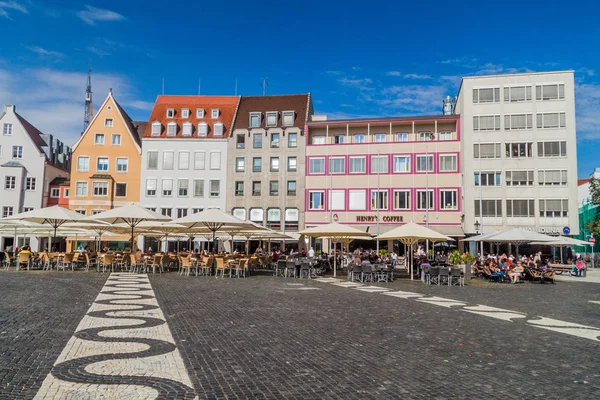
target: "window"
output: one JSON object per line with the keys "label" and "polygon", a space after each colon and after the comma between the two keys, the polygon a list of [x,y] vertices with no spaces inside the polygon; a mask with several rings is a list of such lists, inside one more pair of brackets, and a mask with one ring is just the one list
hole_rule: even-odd
{"label": "window", "polygon": [[171,108],[168,108],[166,111],[166,117],[169,118],[174,118],[175,114],[175,109]]}
{"label": "window", "polygon": [[337,157],[331,157],[329,160],[330,165],[329,166],[329,173],[332,174],[344,174],[345,172],[345,158]]}
{"label": "window", "polygon": [[394,203],[393,206],[394,210],[409,210],[410,208],[410,191],[408,190],[394,190],[394,200],[393,198]]}
{"label": "window", "polygon": [[205,122],[199,122],[198,125],[197,132],[199,137],[206,137],[208,134],[208,124]]}
{"label": "window", "polygon": [[458,194],[457,190],[440,190],[440,209],[445,210],[458,210]]}
{"label": "window", "polygon": [[538,157],[564,157],[567,155],[566,150],[566,141],[555,141],[553,142],[538,142]]}
{"label": "window", "polygon": [[312,144],[317,145],[321,145],[325,144],[325,136],[313,136],[312,139]]}
{"label": "window", "polygon": [[177,208],[176,211],[177,218],[183,218],[187,216],[188,214],[188,209],[186,208]]}
{"label": "window", "polygon": [[517,130],[532,129],[532,114],[515,114],[513,115],[505,115],[504,118],[505,119],[504,126],[504,130]]}
{"label": "window", "polygon": [[278,196],[279,194],[279,181],[270,181],[269,186],[269,192],[271,196]]}
{"label": "window", "polygon": [[33,211],[34,209],[34,207],[24,207],[23,210],[23,212]]}
{"label": "window", "polygon": [[146,196],[147,196],[151,197],[156,196],[157,186],[157,180],[155,179],[147,179],[146,182]]}
{"label": "window", "polygon": [[161,215],[169,217],[173,216],[172,215],[172,209],[170,208],[161,208],[160,211],[161,211]]}
{"label": "window", "polygon": [[111,141],[112,145],[119,146],[121,145],[121,134],[112,134],[111,139]]}
{"label": "window", "polygon": [[408,142],[408,133],[406,132],[397,132],[396,135],[396,141],[399,142]]}
{"label": "window", "polygon": [[192,208],[192,214],[196,214],[203,211],[203,208]]}
{"label": "window", "polygon": [[287,195],[294,196],[296,195],[296,181],[288,181],[287,184]]}
{"label": "window", "polygon": [[375,142],[379,143],[384,142],[386,142],[386,134],[384,133],[379,133],[375,134]]}
{"label": "window", "polygon": [[14,211],[14,208],[11,206],[4,206],[2,209],[2,217],[5,218],[13,215]]}
{"label": "window", "polygon": [[279,157],[271,157],[270,162],[270,171],[274,172],[279,171]]}
{"label": "window", "polygon": [[323,210],[324,208],[324,191],[311,191],[313,192],[309,192],[309,209],[312,210]]}
{"label": "window", "polygon": [[104,145],[105,143],[105,136],[106,135],[97,133],[96,135],[95,133],[95,145]]}
{"label": "window", "polygon": [[106,118],[105,121],[105,127],[113,127],[113,119],[111,118]]}
{"label": "window", "polygon": [[323,158],[310,158],[309,161],[309,174],[324,174],[325,172],[325,159]]}
{"label": "window", "polygon": [[153,122],[151,126],[151,136],[160,136],[160,135],[162,131],[162,124],[159,122]]}
{"label": "window", "polygon": [[167,125],[167,130],[166,135],[169,136],[176,136],[177,132],[177,124],[174,122],[169,122]]}
{"label": "window", "polygon": [[354,190],[350,189],[349,192],[349,210],[366,210],[366,190]]}
{"label": "window", "polygon": [[117,158],[116,160],[117,168],[117,172],[127,172],[128,170],[128,158]]}
{"label": "window", "polygon": [[211,112],[211,118],[214,119],[218,119],[220,114],[220,110],[218,109],[212,109]]}
{"label": "window", "polygon": [[173,180],[171,179],[163,179],[162,182],[162,196],[167,197],[168,197],[172,196],[173,188]]}
{"label": "window", "polygon": [[236,181],[235,184],[235,195],[238,196],[243,196],[244,194],[244,182],[242,181]]}
{"label": "window", "polygon": [[431,141],[433,140],[433,136],[432,132],[419,132],[418,135],[418,141]]}
{"label": "window", "polygon": [[505,181],[507,186],[533,186],[534,178],[534,170],[528,171],[506,171],[506,177]]}
{"label": "window", "polygon": [[236,148],[239,149],[244,149],[245,147],[245,135],[243,134],[240,134],[236,135]]}
{"label": "window", "polygon": [[22,159],[23,157],[23,146],[13,146],[12,149],[12,157],[16,159]]}
{"label": "window", "polygon": [[65,188],[64,191],[64,195],[63,197],[65,198],[69,198],[70,196],[70,188]]}
{"label": "window", "polygon": [[169,152],[165,151],[164,153],[163,151],[163,170],[173,170],[174,168],[174,152],[170,151]]}
{"label": "window", "polygon": [[567,170],[538,170],[538,181],[539,185],[544,186],[542,185],[552,186],[567,185]]}
{"label": "window", "polygon": [[487,131],[500,130],[500,115],[491,115],[487,116],[473,116],[473,131]]}
{"label": "window", "polygon": [[500,88],[480,88],[476,89],[473,89],[473,104],[492,103],[496,103],[500,102]]}
{"label": "window", "polygon": [[267,112],[266,115],[266,126],[269,127],[275,127],[277,126],[278,116],[278,112]]}
{"label": "window", "polygon": [[288,147],[297,147],[297,133],[289,133],[288,136]]}
{"label": "window", "polygon": [[564,111],[560,113],[540,113],[536,114],[537,120],[537,128],[543,129],[550,128],[563,128],[567,125],[565,120],[566,118]]}
{"label": "window", "polygon": [[97,160],[97,171],[100,172],[104,172],[108,171],[109,167],[109,161],[108,157],[98,157]]}
{"label": "window", "polygon": [[295,113],[294,111],[284,111],[283,114],[282,121],[282,125],[286,127],[290,127],[294,125]]}
{"label": "window", "polygon": [[540,101],[541,100],[556,100],[565,98],[564,88],[564,84],[549,84],[547,85],[536,85],[536,100]]}
{"label": "window", "polygon": [[204,170],[205,168],[205,153],[203,152],[195,152],[194,155],[194,169],[197,170]]}
{"label": "window", "polygon": [[434,170],[433,164],[434,162],[433,155],[419,155],[417,156],[416,157],[416,171],[419,172],[433,172]]}
{"label": "window", "polygon": [[219,152],[211,152],[210,155],[210,169],[213,170],[219,170],[221,167],[221,153]]}
{"label": "window", "polygon": [[410,156],[394,156],[393,159],[393,172],[396,173],[401,173],[410,172]]}
{"label": "window", "polygon": [[[502,217],[502,200],[482,200],[476,199],[474,202],[474,215],[477,217],[481,216],[484,217]],[[480,200],[482,204],[482,213],[480,206]]]}
{"label": "window", "polygon": [[182,135],[185,136],[192,136],[192,130],[193,124],[190,122],[186,122],[182,124]]}
{"label": "window", "polygon": [[501,143],[486,143],[484,144],[474,144],[474,158],[501,158]]}
{"label": "window", "polygon": [[534,200],[520,199],[506,199],[506,213],[507,217],[535,217]]}
{"label": "window", "polygon": [[182,118],[189,118],[190,114],[190,110],[185,108],[181,110]]}
{"label": "window", "polygon": [[479,186],[481,183],[481,186],[501,186],[501,172],[488,172],[483,171],[479,172],[474,172],[474,180],[475,186]]}
{"label": "window", "polygon": [[77,171],[81,172],[85,172],[89,171],[89,157],[87,156],[79,156],[77,160]]}
{"label": "window", "polygon": [[253,136],[253,148],[262,148],[262,134],[260,133],[255,133]]}
{"label": "window", "polygon": [[530,142],[525,142],[521,143],[505,143],[506,154],[506,158],[529,158],[533,157],[532,147],[534,143]]}
{"label": "window", "polygon": [[295,157],[288,157],[287,170],[290,171],[297,171],[297,158]]}
{"label": "window", "polygon": [[148,151],[147,154],[147,169],[150,170],[154,170],[158,169],[158,152],[156,151]]}
{"label": "window", "polygon": [[74,211],[82,215],[86,215],[86,210],[82,209],[84,210],[80,209],[78,209]]}
{"label": "window", "polygon": [[12,135],[12,124],[10,123],[4,123],[3,126],[3,135]]}
{"label": "window", "polygon": [[371,159],[371,172],[372,174],[377,173],[388,173],[388,156],[372,156]]}
{"label": "window", "polygon": [[194,180],[194,191],[193,196],[196,197],[204,197],[204,180],[200,179],[201,180]]}
{"label": "window", "polygon": [[371,190],[371,210],[388,210],[388,190]]}
{"label": "window", "polygon": [[253,160],[253,164],[252,171],[255,172],[261,172],[262,168],[262,158],[260,157],[254,157]]}
{"label": "window", "polygon": [[271,136],[271,147],[274,148],[279,148],[280,146],[280,134],[278,133],[273,133]]}
{"label": "window", "polygon": [[365,135],[363,134],[357,134],[353,135],[353,143],[365,143]]}
{"label": "window", "polygon": [[259,181],[253,181],[252,184],[252,195],[255,196],[260,196],[261,194],[261,182]]}
{"label": "window", "polygon": [[52,188],[50,192],[50,197],[53,198],[59,198],[60,196],[60,189],[58,188]]}
{"label": "window", "polygon": [[126,197],[127,195],[127,183],[115,183],[115,197]]}
{"label": "window", "polygon": [[443,132],[439,132],[439,140],[442,141],[449,141],[453,139],[453,133],[450,131],[441,131]]}
{"label": "window", "polygon": [[86,182],[77,182],[76,185],[76,197],[85,197],[87,196],[88,188],[88,183]]}
{"label": "window", "polygon": [[178,179],[178,197],[187,197],[188,195],[189,184],[189,180],[187,179]]}
{"label": "window", "polygon": [[343,135],[334,135],[334,144],[341,144],[345,143],[345,136]]}
{"label": "window", "polygon": [[[34,177],[27,177],[26,180],[26,191],[35,191],[36,189],[36,178]],[[59,191],[60,193],[60,190]]]}
{"label": "window", "polygon": [[196,118],[200,119],[205,117],[205,110],[201,108],[197,108],[196,111]]}
{"label": "window", "polygon": [[210,197],[212,198],[219,197],[220,195],[220,180],[210,180]]}
{"label": "window", "polygon": [[108,182],[93,182],[93,196],[101,197],[105,197],[108,196]]}
{"label": "window", "polygon": [[568,199],[539,199],[539,211],[540,217],[548,217],[552,218],[559,217],[568,217]]}
{"label": "window", "polygon": [[365,173],[366,171],[366,157],[356,157],[350,156],[349,159],[350,169],[349,173]]}
{"label": "window", "polygon": [[238,172],[244,172],[245,166],[245,158],[241,157],[237,157],[236,159],[235,166],[235,171]]}
{"label": "window", "polygon": [[178,166],[179,170],[188,170],[189,168],[190,154],[189,152],[179,152],[179,160]]}
{"label": "window", "polygon": [[457,170],[457,155],[440,155],[439,158],[439,171],[442,172],[456,172]]}
{"label": "window", "polygon": [[329,191],[329,210],[344,210],[345,208],[345,190],[341,189],[335,189]]}
{"label": "window", "polygon": [[427,190],[429,191],[421,190],[416,190],[417,202],[417,210],[425,210],[429,209],[430,210],[434,209],[434,201],[433,190]]}
{"label": "window", "polygon": [[261,115],[263,115],[259,112],[251,112],[250,115],[250,128],[259,128],[261,124]]}
{"label": "window", "polygon": [[504,102],[515,102],[530,101],[532,98],[532,86],[517,86],[513,87],[504,87]]}
{"label": "window", "polygon": [[224,126],[222,123],[218,122],[217,122],[213,124],[214,136],[223,136],[224,132]]}

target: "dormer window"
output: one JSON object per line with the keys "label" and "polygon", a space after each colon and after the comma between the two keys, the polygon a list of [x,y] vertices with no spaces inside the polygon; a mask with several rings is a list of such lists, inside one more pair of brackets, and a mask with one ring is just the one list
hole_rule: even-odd
{"label": "dormer window", "polygon": [[191,136],[192,134],[192,123],[188,122],[186,122],[183,124],[182,135],[185,136]]}
{"label": "dormer window", "polygon": [[160,136],[162,129],[162,125],[160,122],[156,121],[157,122],[153,122],[151,128],[151,136]]}
{"label": "dormer window", "polygon": [[208,134],[208,125],[206,122],[202,122],[198,124],[198,136],[207,136]]}
{"label": "dormer window", "polygon": [[213,125],[214,132],[214,136],[223,136],[224,132],[224,126],[222,123],[218,122]]}
{"label": "dormer window", "polygon": [[278,112],[267,112],[266,115],[266,126],[269,127],[275,127],[277,126],[278,116]]}
{"label": "dormer window", "polygon": [[182,116],[182,118],[189,118],[190,114],[190,110],[185,108],[181,110]]}
{"label": "dormer window", "polygon": [[176,136],[177,130],[177,125],[175,122],[171,122],[167,124],[167,136]]}
{"label": "dormer window", "polygon": [[290,127],[294,125],[295,113],[295,111],[284,111],[283,114],[282,121],[282,125],[286,127]]}
{"label": "dormer window", "polygon": [[212,109],[211,112],[211,117],[212,119],[216,119],[219,118],[220,112],[220,110],[218,109]]}
{"label": "dormer window", "polygon": [[261,113],[259,112],[251,112],[250,115],[250,127],[253,128],[259,128],[261,124]]}
{"label": "dormer window", "polygon": [[205,110],[201,108],[197,108],[196,111],[196,118],[204,118],[205,116]]}
{"label": "dormer window", "polygon": [[166,112],[166,117],[169,118],[174,118],[175,114],[175,109],[171,108],[168,108]]}
{"label": "dormer window", "polygon": [[105,127],[113,127],[113,119],[111,118],[106,118],[105,121]]}

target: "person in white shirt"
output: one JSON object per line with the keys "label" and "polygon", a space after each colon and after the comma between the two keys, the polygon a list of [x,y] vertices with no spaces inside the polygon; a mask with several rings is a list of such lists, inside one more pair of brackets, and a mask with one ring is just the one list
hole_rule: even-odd
{"label": "person in white shirt", "polygon": [[311,247],[308,253],[308,257],[310,258],[314,258],[315,252],[313,248]]}

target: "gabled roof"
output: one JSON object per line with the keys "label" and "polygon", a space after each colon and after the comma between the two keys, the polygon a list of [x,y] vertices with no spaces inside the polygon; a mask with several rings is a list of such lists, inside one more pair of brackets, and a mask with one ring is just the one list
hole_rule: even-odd
{"label": "gabled roof", "polygon": [[116,99],[112,98],[124,119],[125,123],[132,134],[134,139],[141,148],[141,138],[139,133],[137,127],[129,116],[116,100]]}
{"label": "gabled roof", "polygon": [[68,186],[70,185],[70,181],[69,178],[61,177],[57,177],[50,182],[50,186]]}
{"label": "gabled roof", "polygon": [[[209,126],[208,135],[199,138],[213,138],[214,125],[217,121],[224,125],[224,130],[222,138],[226,138],[232,129],[234,118],[238,105],[240,96],[181,96],[159,95],[155,103],[153,109],[143,135],[144,138],[181,138],[185,139],[190,137],[194,138],[198,138],[197,129],[199,123],[204,122]],[[175,136],[166,136],[166,125],[171,122],[175,122],[178,126],[177,132]],[[190,122],[193,126],[192,136],[183,136],[182,127],[185,122]],[[160,121],[162,128],[160,136],[151,136],[152,124]],[[220,113],[218,119],[211,119],[211,109],[219,109]],[[182,109],[190,109],[190,114],[188,118],[182,118]],[[175,113],[174,118],[167,118],[167,109],[174,109]],[[204,118],[197,118],[196,109],[204,109]]]}
{"label": "gabled roof", "polygon": [[261,124],[260,128],[265,128],[266,120],[265,113],[271,111],[277,111],[280,113],[277,127],[281,127],[282,120],[281,112],[286,111],[295,111],[296,114],[293,126],[298,128],[303,129],[307,119],[307,115],[310,111],[310,93],[306,94],[281,95],[265,96],[242,96],[235,123],[235,129],[249,129],[249,117],[251,112],[259,112],[263,113]]}
{"label": "gabled roof", "polygon": [[39,148],[40,152],[45,153],[42,148],[47,146],[46,142],[43,140],[41,136],[43,133],[30,123],[24,118],[15,112],[15,114],[21,123],[35,145]]}
{"label": "gabled roof", "polygon": [[578,186],[584,185],[585,184],[589,182],[590,180],[590,178],[586,178],[582,179],[578,179]]}
{"label": "gabled roof", "polygon": [[0,166],[3,167],[19,168],[20,167],[24,168],[24,167],[20,162],[16,161],[10,161],[6,163],[1,165]]}

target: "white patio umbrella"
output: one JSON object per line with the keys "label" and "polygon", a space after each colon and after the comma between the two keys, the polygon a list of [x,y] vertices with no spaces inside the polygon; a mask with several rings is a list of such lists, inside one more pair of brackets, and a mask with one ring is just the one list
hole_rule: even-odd
{"label": "white patio umbrella", "polygon": [[355,239],[361,238],[366,238],[371,239],[371,234],[349,226],[335,222],[323,225],[320,225],[298,232],[300,235],[309,236],[316,238],[326,238],[331,239],[334,245],[334,277],[336,277],[337,261],[335,254],[335,246],[337,242],[343,243],[344,242],[349,242]]}
{"label": "white patio umbrella", "polygon": [[413,222],[409,222],[380,235],[376,238],[379,240],[398,240],[406,246],[409,246],[409,268],[411,279],[412,281],[414,279],[413,272],[413,263],[412,246],[420,240],[427,240],[435,242],[438,241],[452,241],[454,240],[440,233],[426,227]]}
{"label": "white patio umbrella", "polygon": [[[182,233],[184,234],[189,232],[189,228],[183,225],[171,222],[151,221],[144,221],[137,225],[137,227],[142,235],[149,236],[159,237],[161,239],[165,239],[168,241],[169,236]],[[127,229],[130,227],[126,224],[120,223],[113,225],[116,228]]]}
{"label": "white patio umbrella", "polygon": [[516,247],[516,252],[518,256],[519,245],[537,242],[544,242],[544,243],[553,241],[557,238],[520,228],[514,228],[508,230],[499,232],[494,235],[491,235],[483,239],[482,241],[498,243],[505,243],[514,244]]}
{"label": "white patio umbrella", "polygon": [[131,229],[131,249],[132,253],[135,252],[134,245],[134,238],[135,228],[142,223],[148,221],[161,222],[167,222],[171,220],[170,218],[149,210],[137,204],[133,203],[126,206],[113,209],[88,217],[84,218],[84,220],[92,221],[96,220],[106,222],[110,224],[123,224]]}
{"label": "white patio umbrella", "polygon": [[546,245],[552,247],[559,247],[560,249],[561,264],[563,264],[563,255],[562,248],[572,246],[580,246],[593,245],[593,243],[572,238],[563,236],[559,236],[557,237],[552,237],[556,240],[545,242],[532,242],[529,244],[538,245]]}

